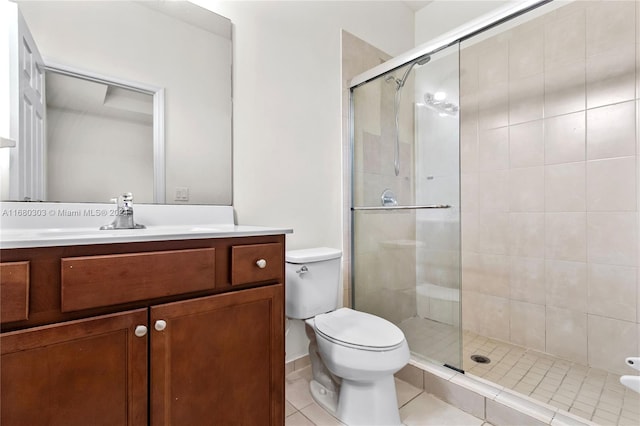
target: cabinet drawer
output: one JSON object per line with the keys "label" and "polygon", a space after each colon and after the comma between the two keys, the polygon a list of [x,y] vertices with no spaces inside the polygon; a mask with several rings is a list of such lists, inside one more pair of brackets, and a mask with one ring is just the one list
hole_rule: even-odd
{"label": "cabinet drawer", "polygon": [[28,319],[29,303],[29,261],[22,262],[10,262],[0,263],[0,322],[4,323]]}
{"label": "cabinet drawer", "polygon": [[61,259],[61,277],[62,311],[66,312],[130,302],[211,289],[215,288],[215,249],[211,248],[195,249],[141,253],[65,258]]}
{"label": "cabinet drawer", "polygon": [[283,256],[282,254],[283,248],[280,243],[270,243],[268,244],[240,245],[232,247],[232,270],[231,285],[237,285],[258,282],[277,280],[282,280]]}

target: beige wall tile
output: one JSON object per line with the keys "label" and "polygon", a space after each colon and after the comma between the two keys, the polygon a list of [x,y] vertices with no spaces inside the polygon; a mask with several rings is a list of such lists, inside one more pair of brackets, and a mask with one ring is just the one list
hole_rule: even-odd
{"label": "beige wall tile", "polygon": [[571,114],[545,119],[544,124],[545,154],[545,164],[556,164],[579,161],[585,160],[585,112],[578,112]]}
{"label": "beige wall tile", "polygon": [[563,114],[584,110],[586,105],[586,65],[584,61],[560,65],[556,68],[548,69],[545,73],[544,113],[545,117],[551,117]]}
{"label": "beige wall tile", "polygon": [[636,165],[637,158],[633,157],[626,157],[602,160],[588,161],[586,165],[587,191],[587,211],[633,211],[637,210]]}
{"label": "beige wall tile", "polygon": [[509,170],[502,170],[494,172],[485,172],[479,173],[479,210],[482,212],[509,212]]}
{"label": "beige wall tile", "polygon": [[587,312],[587,264],[583,262],[574,262],[551,260],[547,260],[545,267],[546,295],[546,305],[558,308],[562,308],[580,312]]}
{"label": "beige wall tile", "polygon": [[498,129],[480,130],[478,138],[478,169],[481,171],[490,171],[503,170],[509,168],[509,148],[508,127],[496,128]]}
{"label": "beige wall tile", "polygon": [[515,300],[543,305],[545,304],[545,263],[544,259],[511,256],[510,259],[510,273],[509,277],[510,289],[510,299]]}
{"label": "beige wall tile", "polygon": [[461,237],[462,251],[478,251],[478,238],[479,232],[478,228],[479,224],[477,213],[469,213],[461,212]]}
{"label": "beige wall tile", "polygon": [[462,254],[462,269],[461,273],[462,277],[462,288],[466,291],[473,291],[478,292],[482,289],[483,275],[481,260],[481,255],[477,253],[464,251]]}
{"label": "beige wall tile", "polygon": [[470,173],[478,171],[479,161],[479,155],[477,119],[465,119],[461,118],[460,125],[460,168],[463,173]]}
{"label": "beige wall tile", "polygon": [[534,27],[524,31],[516,31],[509,42],[509,79],[516,79],[542,73],[544,69],[544,44],[543,33],[544,29],[539,27]]}
{"label": "beige wall tile", "polygon": [[511,342],[529,348],[540,351],[545,351],[545,306],[512,300],[510,308],[510,329]]}
{"label": "beige wall tile", "polygon": [[637,300],[638,295],[637,280],[637,268],[597,264],[591,263],[588,267],[588,313],[633,322],[637,320]]}
{"label": "beige wall tile", "polygon": [[425,373],[425,391],[450,404],[458,408],[479,418],[484,418],[485,414],[484,409],[485,398],[477,393],[455,384],[429,373]]}
{"label": "beige wall tile", "polygon": [[574,212],[585,211],[586,206],[585,183],[585,162],[579,162],[545,166],[545,209],[549,212]]}
{"label": "beige wall tile", "polygon": [[586,213],[545,213],[545,257],[549,259],[575,261],[585,261],[587,252],[586,217]]}
{"label": "beige wall tile", "polygon": [[508,256],[500,255],[480,254],[477,259],[478,263],[478,268],[479,278],[477,290],[483,293],[504,298],[509,298],[509,260]]}
{"label": "beige wall tile", "polygon": [[461,173],[461,211],[464,212],[477,213],[479,210],[479,177],[477,173]]}
{"label": "beige wall tile", "polygon": [[531,417],[517,409],[509,407],[499,402],[487,399],[486,402],[486,420],[493,425],[519,425],[540,426],[548,424]]}
{"label": "beige wall tile", "polygon": [[[636,41],[636,98],[640,97],[640,42]],[[637,7],[636,10],[637,10],[639,15],[640,15],[640,8]],[[636,18],[636,22],[640,22],[640,17]]]}
{"label": "beige wall tile", "polygon": [[587,111],[587,123],[586,127],[587,131],[587,160],[636,155],[635,130],[635,102],[626,102],[593,109]]}
{"label": "beige wall tile", "polygon": [[478,330],[481,335],[502,340],[509,340],[509,299],[501,297],[486,295],[482,295],[478,297],[479,301],[473,320],[478,321]]}
{"label": "beige wall tile", "polygon": [[465,94],[465,95],[478,93],[479,88],[479,80],[478,67],[479,55],[475,53],[473,48],[464,48],[460,50],[460,82],[459,80],[461,94]]}
{"label": "beige wall tile", "polygon": [[478,56],[478,79],[480,91],[490,90],[497,84],[506,82],[508,80],[509,62],[509,56],[508,43],[498,38],[487,40],[484,44],[482,53]]}
{"label": "beige wall tile", "polygon": [[586,79],[587,107],[592,108],[635,99],[635,86],[636,82],[635,71],[635,44],[620,45],[606,52],[587,57],[586,68]]}
{"label": "beige wall tile", "polygon": [[406,382],[419,389],[424,389],[424,370],[421,369],[413,365],[408,364],[395,374],[395,377]]}
{"label": "beige wall tile", "polygon": [[623,44],[634,44],[636,39],[635,5],[635,1],[600,1],[598,2],[590,2],[586,10],[586,52],[587,56],[609,51]]}
{"label": "beige wall tile", "polygon": [[636,323],[607,318],[594,315],[588,315],[589,337],[589,346],[588,350],[589,364],[597,368],[621,374],[629,374],[629,369],[624,362],[624,358],[628,356],[634,356],[638,349],[638,341],[639,329]]}
{"label": "beige wall tile", "polygon": [[544,74],[540,73],[524,77],[510,79],[509,84],[509,124],[516,124],[543,118],[544,96]]}
{"label": "beige wall tile", "polygon": [[544,164],[544,144],[543,123],[542,119],[511,126],[509,128],[509,164],[511,168],[522,167],[540,166]]}
{"label": "beige wall tile", "polygon": [[545,241],[545,218],[543,213],[511,213],[509,217],[509,226],[508,230],[509,244],[509,254],[519,256],[538,258],[544,257]]}
{"label": "beige wall tile", "polygon": [[478,248],[480,252],[487,254],[499,254],[503,255],[508,253],[509,241],[509,213],[505,212],[481,212],[479,216],[478,233],[479,231],[478,244]]}
{"label": "beige wall tile", "polygon": [[637,213],[627,212],[613,212],[609,213],[587,213],[588,257],[588,262],[626,266],[637,266],[637,256],[638,252],[637,247],[638,242],[637,237],[637,227],[638,217]]}
{"label": "beige wall tile", "polygon": [[546,307],[546,352],[573,361],[585,364],[587,363],[587,314],[558,308]]}
{"label": "beige wall tile", "polygon": [[490,88],[483,89],[479,92],[478,105],[478,123],[480,129],[488,129],[508,126],[508,109],[509,87],[507,82],[493,84]]}
{"label": "beige wall tile", "polygon": [[560,64],[572,63],[584,61],[585,57],[585,48],[586,42],[585,23],[586,19],[584,10],[580,9],[573,12],[565,14],[557,19],[553,19],[546,23],[544,36],[545,42],[545,68],[555,68]]}
{"label": "beige wall tile", "polygon": [[540,212],[544,211],[544,191],[545,187],[544,170],[543,166],[534,167],[511,169],[509,174],[510,212]]}

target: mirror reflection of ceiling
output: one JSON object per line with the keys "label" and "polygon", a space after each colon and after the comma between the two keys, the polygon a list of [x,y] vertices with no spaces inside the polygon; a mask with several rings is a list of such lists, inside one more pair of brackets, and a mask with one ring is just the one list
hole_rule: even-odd
{"label": "mirror reflection of ceiling", "polygon": [[[36,1],[16,0],[47,65],[82,70],[121,81],[165,89],[164,104],[165,204],[205,204],[232,205],[232,121],[231,76],[232,65],[231,20],[187,1]],[[47,104],[58,109],[75,108],[80,100],[90,102],[92,112],[99,110],[110,115],[127,115],[128,119],[148,123],[153,122],[153,114],[149,115],[149,99],[136,92],[129,92],[117,86],[79,80],[73,88],[59,76],[48,76]],[[67,193],[57,199],[46,197],[46,201],[88,202],[103,201],[104,195],[96,193],[87,198],[70,199]],[[154,160],[154,153],[143,162],[139,167],[147,169]],[[140,202],[150,202],[147,197],[137,197]],[[116,164],[112,173],[121,173]]]}
{"label": "mirror reflection of ceiling", "polygon": [[46,85],[47,95],[46,100],[47,108],[55,108],[124,120],[128,120],[150,125],[153,121],[153,97],[149,94],[138,92],[113,85],[83,79],[49,71],[46,74]]}

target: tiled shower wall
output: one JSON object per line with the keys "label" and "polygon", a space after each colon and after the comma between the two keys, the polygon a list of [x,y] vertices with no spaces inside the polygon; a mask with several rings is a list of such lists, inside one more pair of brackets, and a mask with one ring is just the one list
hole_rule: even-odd
{"label": "tiled shower wall", "polygon": [[[394,149],[396,134],[394,103],[396,84],[394,80],[381,77],[355,89],[354,104],[354,127],[353,198],[355,206],[381,207],[381,194],[386,189],[391,189],[396,196],[399,205],[414,205],[413,184],[414,158],[413,76],[409,77],[402,91],[399,119],[400,155],[400,174],[396,176],[394,170]],[[353,303],[355,309],[374,313],[394,322],[398,322],[416,315],[415,283],[416,277],[415,212],[359,211],[353,223],[354,249],[352,256],[354,274],[359,285]],[[346,42],[363,46],[360,61],[370,62],[377,60],[379,64],[390,57],[343,31],[343,50]],[[403,76],[406,66],[390,74],[399,79]],[[351,206],[349,199],[344,205]],[[350,245],[350,239],[344,246]]]}
{"label": "tiled shower wall", "polygon": [[638,280],[638,149],[637,122],[640,109],[638,70],[640,66],[639,28],[640,4],[634,1],[580,1],[569,4],[479,42],[467,41],[461,49],[461,197],[462,201],[463,329],[613,372],[628,373],[623,357],[639,355],[640,294]]}

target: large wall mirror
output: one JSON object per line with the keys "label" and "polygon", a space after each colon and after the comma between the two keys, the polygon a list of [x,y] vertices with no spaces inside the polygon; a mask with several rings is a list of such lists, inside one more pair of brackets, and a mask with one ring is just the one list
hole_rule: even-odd
{"label": "large wall mirror", "polygon": [[[38,189],[21,193],[3,191],[3,199],[78,202],[107,202],[122,192],[132,192],[136,203],[232,205],[232,102],[231,83],[232,61],[231,23],[228,19],[186,1],[17,1],[20,12],[44,63],[42,68],[44,116],[43,148],[32,148],[21,156],[39,154],[40,160],[11,159],[23,170],[9,172],[9,180],[23,180]],[[14,152],[18,154],[22,141],[19,136]]]}

